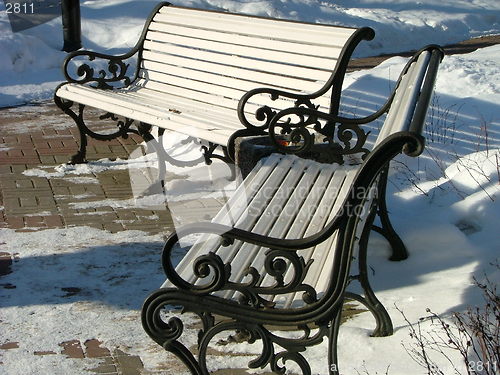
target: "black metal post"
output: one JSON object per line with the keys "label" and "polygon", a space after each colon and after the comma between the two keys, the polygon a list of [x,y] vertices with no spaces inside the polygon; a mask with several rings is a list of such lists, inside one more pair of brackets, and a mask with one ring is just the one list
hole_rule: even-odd
{"label": "black metal post", "polygon": [[81,30],[80,11],[80,7],[79,0],[62,0],[61,4],[62,14],[63,33],[64,41],[63,51],[69,52],[78,50],[82,47],[81,40]]}

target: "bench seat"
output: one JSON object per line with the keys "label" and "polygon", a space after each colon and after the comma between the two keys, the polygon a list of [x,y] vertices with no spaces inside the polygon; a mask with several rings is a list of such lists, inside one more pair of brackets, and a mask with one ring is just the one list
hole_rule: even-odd
{"label": "bench seat", "polygon": [[[212,221],[216,223],[271,237],[291,239],[306,237],[319,232],[344,208],[343,204],[360,165],[325,164],[291,155],[273,154],[259,162]],[[258,246],[238,241],[229,246],[223,246],[218,235],[203,235],[192,247],[176,268],[177,273],[188,282],[199,285],[209,281],[197,278],[193,273],[193,263],[199,256],[212,252],[220,257],[224,263],[229,263],[235,271],[231,273],[230,281],[241,283],[249,282],[251,277],[245,273],[252,266],[260,275],[264,275],[264,257],[259,255],[267,251]],[[326,290],[334,262],[332,258],[338,237],[334,236],[317,245],[299,252],[306,263],[311,262],[311,266],[304,282],[310,285],[320,294]],[[304,303],[299,293],[292,293],[275,299],[270,295],[270,301],[279,304],[281,308],[297,307]],[[286,284],[294,277],[294,267],[287,267],[287,273],[283,276]],[[275,281],[269,276],[258,282],[261,287],[272,286]],[[223,293],[224,298],[237,299],[238,293]],[[167,280],[162,287],[173,287],[172,283]]]}
{"label": "bench seat", "polygon": [[216,111],[213,106],[203,103],[196,103],[187,99],[179,98],[171,94],[155,92],[149,89],[143,89],[139,87],[132,87],[116,90],[98,90],[94,88],[77,84],[69,84],[62,87],[57,91],[57,95],[68,100],[74,101],[90,107],[96,107],[104,111],[162,128],[167,129],[221,145],[225,145],[232,134],[241,128],[235,118],[235,110],[220,108]]}

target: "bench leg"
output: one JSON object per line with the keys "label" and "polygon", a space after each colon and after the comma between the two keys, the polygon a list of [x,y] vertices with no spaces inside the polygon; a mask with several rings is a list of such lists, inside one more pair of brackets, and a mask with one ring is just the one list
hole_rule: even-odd
{"label": "bench leg", "polygon": [[118,130],[111,133],[103,134],[97,133],[93,131],[85,124],[84,115],[85,105],[81,104],[78,104],[78,109],[76,112],[72,110],[72,107],[75,103],[71,101],[62,99],[56,96],[54,98],[55,104],[65,113],[73,119],[77,126],[80,134],[80,150],[71,158],[70,163],[75,164],[83,163],[87,162],[86,157],[86,152],[88,137],[98,140],[109,141],[120,137],[127,138],[129,133],[139,134],[136,130],[130,128],[134,121],[130,119],[119,120],[113,113],[106,113],[98,118],[102,120],[107,119],[115,120]]}
{"label": "bench leg", "polygon": [[87,162],[86,157],[86,151],[87,143],[86,130],[85,132],[86,127],[83,120],[83,114],[84,106],[79,104],[78,113],[77,115],[71,108],[74,103],[71,101],[64,100],[54,95],[54,102],[61,110],[72,118],[76,124],[78,128],[80,136],[80,147],[78,152],[72,156],[69,162],[71,164],[79,164]]}
{"label": "bench leg", "polygon": [[[215,341],[215,336],[222,333],[244,331],[248,333],[248,342],[252,343],[258,340],[262,341],[262,352],[248,362],[248,368],[265,368],[268,364],[274,374],[282,374],[286,372],[286,363],[290,361],[299,366],[301,375],[312,375],[311,367],[302,353],[306,348],[320,344],[326,336],[329,341],[329,348],[328,361],[330,375],[339,375],[337,360],[337,340],[340,323],[342,304],[338,303],[329,316],[322,317],[322,322],[317,324],[318,330],[311,330],[308,326],[291,324],[283,327],[293,328],[304,333],[299,337],[293,337],[283,336],[278,333],[280,326],[273,327],[272,331],[266,327],[268,320],[264,318],[254,319],[249,308],[247,316],[238,313],[230,312],[235,306],[214,303],[213,297],[198,296],[187,291],[164,288],[153,292],[145,301],[142,310],[142,325],[147,334],[158,344],[181,360],[193,375],[209,375],[206,358],[209,353],[209,344]],[[181,306],[183,313],[189,312],[196,314],[203,324],[198,333],[198,352],[196,356],[183,344],[179,340],[184,332],[184,324],[179,317],[166,318],[163,314],[164,309],[170,309],[174,306]],[[224,317],[221,321],[215,322],[214,316]],[[270,318],[274,315],[269,311]]]}
{"label": "bench leg", "polygon": [[390,221],[388,214],[386,200],[386,192],[388,172],[389,165],[387,165],[381,170],[378,186],[378,195],[377,199],[378,209],[377,213],[380,219],[381,227],[372,225],[372,229],[384,236],[388,241],[392,249],[392,254],[389,259],[392,261],[400,261],[408,258],[408,253],[405,245],[399,236],[395,231]]}
{"label": "bench leg", "polygon": [[381,302],[379,301],[370,285],[368,277],[367,256],[368,241],[373,221],[377,212],[375,207],[373,207],[367,219],[361,235],[359,241],[358,265],[359,273],[355,278],[359,281],[364,293],[364,298],[354,293],[346,293],[346,297],[356,300],[368,308],[373,315],[376,321],[376,327],[371,336],[378,337],[393,335],[393,327],[391,319],[387,311]]}
{"label": "bench leg", "polygon": [[[224,162],[230,169],[231,174],[228,180],[233,182],[236,178],[236,167],[235,163],[229,155],[227,147],[221,146],[211,142],[209,142],[209,146],[202,146],[203,154],[205,161],[205,165],[211,165],[214,159],[218,159]],[[223,155],[215,154],[215,150],[220,147],[222,148]]]}
{"label": "bench leg", "polygon": [[338,360],[337,349],[339,328],[340,327],[342,308],[339,308],[337,313],[334,319],[331,324],[330,328],[329,339],[328,362],[329,370],[329,375],[339,375]]}
{"label": "bench leg", "polygon": [[198,362],[188,348],[177,340],[182,334],[184,330],[184,326],[182,322],[179,318],[171,318],[167,323],[160,318],[160,312],[168,302],[161,288],[149,296],[144,302],[142,310],[142,324],[145,331],[153,340],[167,351],[173,354],[182,361],[193,375],[208,375],[208,372],[202,370]]}

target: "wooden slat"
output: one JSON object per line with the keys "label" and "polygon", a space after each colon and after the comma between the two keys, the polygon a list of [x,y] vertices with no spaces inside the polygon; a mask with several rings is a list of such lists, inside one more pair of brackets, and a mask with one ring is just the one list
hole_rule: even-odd
{"label": "wooden slat", "polygon": [[309,55],[334,59],[338,58],[343,45],[336,46],[332,45],[324,46],[319,46],[315,45],[313,49],[310,44],[298,43],[277,40],[265,39],[255,36],[237,35],[214,31],[193,28],[181,25],[166,24],[157,22],[152,22],[149,27],[149,31],[146,36],[146,39],[155,40],[156,32],[163,34],[172,34],[209,41],[214,41],[243,46],[248,46],[260,48],[271,51],[293,51],[300,55]]}
{"label": "wooden slat", "polygon": [[[336,237],[332,236],[324,242],[316,246],[314,250],[309,254],[304,254],[305,259],[315,259],[304,281],[307,284],[314,285],[315,289],[319,292],[325,291],[329,280],[331,277],[331,271],[333,263],[333,254],[335,249]],[[334,203],[327,221],[333,220],[339,210],[344,209],[343,205],[357,171],[357,167],[341,167],[334,174],[332,180],[332,189],[337,192],[331,197]]]}
{"label": "wooden slat", "polygon": [[[316,193],[311,192],[311,199],[304,206],[310,205],[316,209],[312,217],[303,219],[309,224],[300,229],[303,237],[309,236],[319,232],[326,224],[334,218],[338,211],[338,196],[345,181],[345,177],[342,173],[338,173],[339,166],[325,166],[322,172],[322,180],[318,181],[318,186],[315,185]],[[324,242],[314,247],[300,251],[299,255],[303,257],[306,263],[312,259],[314,260],[304,282],[312,286],[319,291],[324,289],[324,285],[317,285],[317,281],[314,277],[315,273],[329,272],[333,263],[327,264],[327,255],[335,250],[336,235],[329,238]],[[293,293],[286,296],[278,296],[273,300],[285,308],[291,307],[294,300],[300,305],[302,302],[301,293]],[[288,282],[293,275],[291,269],[284,279]],[[291,228],[292,236],[299,228]]]}
{"label": "wooden slat", "polygon": [[220,96],[215,96],[209,93],[197,92],[184,88],[170,85],[164,83],[156,82],[148,80],[143,80],[143,87],[153,90],[161,92],[166,92],[172,95],[183,97],[188,99],[191,98],[194,102],[198,101],[223,107],[236,111],[238,103],[238,100],[224,97]]}
{"label": "wooden slat", "polygon": [[133,97],[137,100],[147,100],[158,105],[160,107],[167,109],[171,112],[180,112],[187,116],[193,116],[193,118],[202,118],[206,117],[207,121],[219,122],[228,128],[241,129],[242,127],[237,117],[235,110],[206,103],[190,100],[192,99],[172,95],[170,94],[146,88],[140,88],[139,90],[126,92],[122,94]]}
{"label": "wooden slat", "polygon": [[[269,234],[270,236],[280,238],[293,239],[302,238],[304,233],[310,222],[312,215],[310,213],[318,207],[319,199],[323,194],[319,192],[325,181],[325,174],[328,175],[328,171],[324,172],[324,166],[318,163],[313,163],[309,162],[301,179],[296,186],[289,200],[284,207],[283,211],[279,216]],[[265,251],[260,250],[259,253],[260,260],[251,265],[255,267],[261,274],[265,274],[263,265],[264,255]],[[265,287],[274,284],[274,279],[267,274],[262,283]],[[290,190],[291,186],[286,187]]]}
{"label": "wooden slat", "polygon": [[[194,91],[186,88],[174,86],[148,80],[144,80],[144,87],[161,92],[167,92],[173,95],[188,99],[191,98],[195,103],[196,101],[210,104],[214,104],[233,110],[236,118],[236,112],[239,100],[235,98],[233,99],[221,96],[216,96],[207,92]],[[252,102],[249,104],[256,104],[255,108],[259,108],[262,105],[268,105],[272,108],[277,109],[282,109],[294,106],[294,100],[279,100],[273,101],[269,100],[267,95],[260,95],[252,98]]]}
{"label": "wooden slat", "polygon": [[[220,106],[219,100],[217,97],[211,103],[207,102],[197,101],[192,98],[184,96],[176,96],[172,93],[156,90],[146,87],[139,87],[140,94],[150,98],[156,98],[160,102],[167,103],[174,109],[179,109],[180,111],[195,112],[202,117],[205,113],[212,118],[219,118],[224,121],[230,121],[235,128],[241,129],[242,126],[237,116],[237,113],[234,107],[229,108]],[[245,112],[249,119],[253,119],[257,109],[264,105],[277,109],[281,109],[291,107],[294,105],[293,101],[271,101],[268,95],[261,95],[259,100],[255,99],[251,102],[247,103],[245,107]],[[320,105],[320,109],[327,110],[329,104],[327,94],[320,98],[313,100],[314,105]],[[187,94],[184,91],[179,94]]]}
{"label": "wooden slat", "polygon": [[143,107],[146,112],[135,110],[130,108],[127,102],[123,101],[119,104],[110,103],[110,102],[97,99],[95,93],[95,89],[86,94],[84,91],[76,92],[65,89],[59,89],[57,93],[59,97],[97,108],[122,116],[140,121],[184,134],[203,139],[221,145],[226,145],[230,135],[235,131],[224,128],[217,129],[210,124],[206,126],[198,122],[193,121],[188,123],[181,116],[177,119],[174,113],[158,116],[153,115],[147,107]]}
{"label": "wooden slat", "polygon": [[423,74],[427,68],[430,57],[430,52],[426,51],[421,54],[416,62],[413,62],[406,73],[402,78],[399,86],[396,90],[396,93],[387,116],[375,143],[375,146],[385,139],[391,134],[403,130],[409,125],[415,109],[415,103],[417,102],[421,87],[425,74]]}
{"label": "wooden slat", "polygon": [[[335,188],[337,183],[332,180],[334,169],[324,165],[323,164],[321,172],[311,189],[303,205],[304,209],[299,212],[288,232],[285,238],[294,239],[304,237],[317,233],[324,227],[327,219],[330,215],[333,204],[337,192]],[[303,256],[306,262],[310,259],[314,249],[300,251],[300,255]],[[291,272],[284,278],[288,282],[292,276]],[[264,281],[268,282],[269,277]]]}
{"label": "wooden slat", "polygon": [[[246,211],[249,202],[268,178],[281,158],[279,154],[274,154],[269,157],[259,161],[256,168],[254,168],[215,217],[212,222],[233,226],[238,220]],[[220,236],[208,234],[201,237],[191,248],[178,264],[176,270],[182,278],[190,282],[194,282],[195,278],[192,271],[192,263],[197,257],[210,251],[216,252],[220,245]],[[164,286],[172,285],[167,279]]]}
{"label": "wooden slat", "polygon": [[[87,87],[75,86],[70,86],[67,90],[83,95],[88,96],[93,100],[101,100],[119,106],[123,106],[135,111],[138,113],[145,112],[160,118],[175,120],[181,122],[185,121],[192,124],[193,128],[223,128],[228,129],[230,134],[236,130],[242,128],[231,118],[223,119],[221,116],[213,117],[209,114],[197,112],[192,113],[172,110],[168,102],[158,102],[141,95],[134,95],[126,91],[118,91],[95,90]],[[138,116],[137,120],[141,120]]]}
{"label": "wooden slat", "polygon": [[230,55],[226,55],[180,47],[171,48],[171,54],[168,54],[146,50],[143,54],[143,59],[164,63],[188,67],[211,72],[214,64],[221,64],[225,66],[239,68],[243,71],[235,76],[245,77],[254,71],[258,71],[270,73],[277,75],[292,77],[314,81],[326,81],[330,77],[331,73],[323,70],[309,69],[297,66],[286,65]]}
{"label": "wooden slat", "polygon": [[205,119],[209,122],[219,123],[224,126],[233,129],[241,129],[237,116],[234,110],[229,109],[191,100],[187,98],[179,97],[145,88],[141,88],[136,91],[125,91],[127,92],[118,91],[116,94],[120,96],[130,97],[137,101],[144,100],[153,104],[170,112],[178,112],[188,117]]}
{"label": "wooden slat", "polygon": [[415,63],[412,70],[406,73],[409,77],[409,83],[405,85],[403,92],[403,96],[401,100],[401,104],[397,111],[392,111],[394,122],[391,127],[393,128],[392,132],[402,131],[408,126],[413,114],[420,91],[423,80],[425,76],[424,73],[427,67],[427,64],[430,58],[430,52],[423,52]]}
{"label": "wooden slat", "polygon": [[275,39],[294,41],[319,45],[328,45],[338,40],[339,45],[343,45],[345,41],[354,31],[354,29],[338,27],[330,27],[326,25],[299,23],[276,20],[277,19],[265,19],[240,15],[211,12],[197,11],[187,11],[181,8],[162,8],[159,13],[155,16],[154,20],[158,22],[167,22],[198,28],[221,30],[228,33],[235,33],[247,35],[254,35],[266,38],[271,36]]}
{"label": "wooden slat", "polygon": [[[283,169],[289,168],[293,161],[289,158],[284,160],[276,154],[267,158],[252,171],[254,177],[247,178],[234,195],[214,219],[213,222],[229,225],[234,225],[241,229],[250,230],[254,224],[259,214],[264,208],[268,199],[261,187],[265,184],[271,184],[276,187],[283,177],[279,172]],[[204,248],[207,237],[203,237],[189,252],[186,259],[182,261],[176,269],[183,278],[188,279],[193,283],[192,272],[191,263],[198,256],[202,254],[206,254],[207,248]],[[215,251],[225,262],[229,262],[241,245],[240,241],[228,247],[219,247],[220,237],[216,236],[210,241],[212,246],[208,245],[208,251]],[[241,204],[241,199],[246,203],[243,207]],[[279,162],[281,167],[277,169],[276,167]]]}
{"label": "wooden slat", "polygon": [[[278,217],[273,212],[282,208],[288,200],[293,190],[288,187],[295,186],[303,174],[304,169],[307,165],[305,160],[298,159],[293,163],[293,167],[284,166],[280,163],[275,170],[280,176],[282,182],[278,184],[274,184],[266,183],[263,194],[267,204],[256,207],[260,212],[248,218],[255,221],[255,224],[250,231],[267,236],[271,232]],[[263,261],[262,257],[263,253],[260,247],[249,243],[244,243],[231,261],[233,268],[230,280],[239,282],[244,280],[244,272],[250,265],[254,264],[260,269],[260,265],[255,263]],[[293,220],[293,217],[288,217],[288,220]],[[274,195],[270,196],[274,189]],[[227,297],[230,297],[230,291]]]}
{"label": "wooden slat", "polygon": [[[189,99],[193,102],[199,102],[210,103],[232,109],[234,113],[231,117],[237,120],[237,114],[236,110],[239,100],[247,91],[242,90],[232,89],[208,83],[195,81],[178,77],[173,77],[169,78],[161,73],[153,72],[140,72],[140,76],[149,78],[144,80],[144,87],[166,92]],[[247,110],[256,109],[264,105],[266,105],[276,110],[280,110],[294,106],[294,101],[288,98],[280,98],[274,101],[270,99],[269,95],[256,95],[251,100],[248,105],[255,105],[252,107],[246,108]],[[168,84],[162,81],[171,81]]]}
{"label": "wooden slat", "polygon": [[[317,81],[307,80],[303,78],[289,77],[274,73],[256,71],[212,63],[208,66],[204,63],[196,61],[187,60],[174,56],[171,58],[164,57],[164,61],[159,62],[154,60],[142,60],[141,67],[148,71],[155,71],[206,82],[213,82],[228,87],[239,87],[240,89],[248,91],[257,87],[268,87],[275,88],[287,91],[294,91],[312,93],[323,87],[325,81]],[[148,43],[145,43],[146,48],[154,47]]]}
{"label": "wooden slat", "polygon": [[[219,76],[220,78],[216,80],[216,74],[181,68],[149,61],[143,61],[143,65],[145,69],[140,71],[139,76],[143,78],[146,82],[140,82],[136,85],[151,86],[146,81],[152,80],[157,83],[168,85],[174,81],[169,78],[171,74],[160,73],[160,71],[172,73],[192,73],[193,77],[185,76],[194,80],[197,78],[207,80],[203,82],[210,84],[209,78],[213,78],[212,82],[223,85],[233,85],[237,90],[242,89],[240,92],[236,91],[230,91],[218,90],[218,94],[227,97],[233,93],[235,101],[239,101],[243,94],[252,89],[264,87],[271,88],[304,94],[314,92],[323,86],[323,82],[317,82],[303,81],[303,86],[287,87],[284,88],[277,86],[282,83],[285,84],[290,83],[288,77],[274,77],[278,84],[276,85],[271,83],[272,75],[252,71],[248,77],[259,76],[265,76],[267,80],[261,83],[243,80],[234,79],[230,77]],[[177,94],[192,101],[201,101],[207,103],[211,103],[215,106],[222,106],[233,109],[237,108],[237,103],[233,102],[221,101],[215,98],[210,102],[210,98],[203,94],[201,98],[198,98],[197,92],[188,91]],[[270,101],[268,95],[251,98],[250,104],[264,104],[276,108],[284,109],[294,105],[293,100],[285,98],[274,101]],[[330,92],[318,98],[314,99],[313,103],[320,106],[323,110],[328,111],[330,100]],[[179,83],[184,88],[196,87],[196,82]],[[173,93],[169,87],[166,86],[162,89],[156,89],[159,93],[163,92]],[[210,86],[205,85],[204,93],[213,94],[214,92]],[[258,107],[247,106],[246,110],[251,111],[255,111]],[[230,67],[226,67],[220,66],[221,70],[228,68],[229,73],[233,73]],[[297,87],[301,87],[303,91],[296,90]],[[152,71],[159,74],[154,74],[154,81]],[[297,79],[292,83],[299,83]],[[177,78],[176,82],[181,82]],[[278,104],[284,101],[284,104]],[[200,85],[197,89],[201,89]],[[238,116],[235,112],[234,116]]]}
{"label": "wooden slat", "polygon": [[196,98],[198,92],[208,94],[212,96],[215,103],[217,102],[217,97],[233,98],[236,101],[244,95],[247,91],[221,86],[216,84],[193,80],[188,77],[187,78],[151,71],[147,71],[144,75],[148,81],[162,83],[178,87],[192,91],[192,97]]}
{"label": "wooden slat", "polygon": [[[212,51],[226,54],[251,57],[280,63],[291,64],[307,67],[312,67],[318,69],[333,70],[337,59],[335,58],[342,52],[340,47],[338,53],[325,57],[321,57],[302,54],[299,54],[294,51],[277,51],[264,49],[261,47],[256,47],[225,42],[194,38],[192,35],[188,36],[179,35],[156,32],[149,32],[145,45],[145,48],[156,50],[152,46],[164,44],[166,49],[159,49],[167,52],[171,44],[179,45],[191,48]],[[313,48],[311,52],[315,52]]]}
{"label": "wooden slat", "polygon": [[[291,178],[286,179],[288,174],[293,166],[296,166],[297,158],[284,157],[270,169],[266,161],[264,167],[270,170],[271,174],[266,172],[267,178],[263,179],[261,178],[257,181],[252,181],[250,190],[246,189],[248,205],[240,214],[234,224],[235,227],[245,230],[256,231],[259,221],[262,225],[262,218],[269,203],[272,199],[278,188],[282,185],[283,179],[290,182]],[[242,261],[241,256],[249,251],[246,248],[248,244],[242,244],[241,241],[235,241],[235,243],[228,247],[219,247],[211,250],[221,257],[225,263],[231,263],[233,266]],[[234,204],[234,200],[230,200],[227,205],[229,207]],[[241,279],[242,268],[236,277]],[[231,291],[226,297],[231,298]],[[207,250],[204,248],[202,253],[205,254]],[[268,159],[271,159],[276,156],[272,156]],[[232,214],[235,218],[238,215]],[[219,222],[220,218],[214,221]],[[202,281],[197,281],[198,285]],[[262,169],[260,166],[256,169]],[[233,273],[232,280],[235,275]],[[242,260],[245,261],[245,256]]]}
{"label": "wooden slat", "polygon": [[[264,165],[258,165],[252,172],[244,189],[240,189],[240,196],[234,195],[225,206],[237,205],[237,211],[228,216],[233,218],[228,222],[227,210],[222,210],[213,221],[218,222],[233,223],[236,227],[277,238],[301,238],[316,233],[324,227],[326,223],[333,219],[342,206],[359,166],[347,166],[327,165],[308,160],[300,159],[294,156],[282,156],[278,159],[276,154],[263,160]],[[206,237],[197,242],[178,266],[176,270],[191,282],[201,284],[201,280],[195,281],[192,270],[192,263],[197,257],[210,251],[215,252],[226,263],[231,263],[233,272],[230,280],[241,282],[245,280],[244,270],[249,266],[255,267],[260,274],[264,274],[264,264],[266,249],[251,244],[238,242],[228,247],[220,247],[220,238],[216,236],[211,238]],[[320,293],[325,290],[330,279],[337,237],[336,233],[324,242],[313,248],[300,251],[306,262],[315,259],[304,281],[311,285]],[[301,305],[301,292],[273,298],[280,306],[286,308]],[[235,293],[230,291],[216,294],[225,298],[237,298]],[[273,284],[273,278],[267,275],[260,285],[268,286]],[[290,280],[292,276],[291,271],[285,275],[285,282]],[[243,190],[248,199],[241,199]],[[248,211],[244,206],[248,202]],[[164,286],[170,285],[167,280]]]}

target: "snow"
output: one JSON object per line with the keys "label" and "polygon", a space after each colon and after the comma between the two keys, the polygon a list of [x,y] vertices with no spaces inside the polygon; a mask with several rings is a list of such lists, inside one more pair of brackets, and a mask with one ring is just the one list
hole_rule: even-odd
{"label": "snow", "polygon": [[[393,319],[395,335],[383,338],[369,337],[375,323],[368,312],[358,315],[343,325],[340,331],[339,352],[341,371],[345,374],[388,374],[418,374],[424,372],[409,357],[403,346],[411,346],[408,325],[398,309],[413,323],[428,316],[426,307],[446,318],[453,312],[481,302],[481,296],[471,281],[473,276],[499,281],[498,270],[490,265],[498,256],[498,224],[500,220],[500,117],[500,88],[499,45],[466,54],[445,57],[440,69],[426,131],[427,149],[418,159],[398,158],[391,169],[388,203],[393,224],[408,247],[410,258],[402,262],[387,262],[389,250],[385,239],[375,234],[371,237],[369,258],[373,288]],[[62,229],[37,230],[27,233],[0,228],[0,251],[15,254],[12,273],[1,277],[1,311],[2,342],[19,342],[19,349],[0,350],[2,374],[86,374],[98,365],[95,359],[71,360],[62,355],[34,356],[33,352],[51,350],[60,353],[59,343],[76,338],[99,339],[107,348],[118,348],[140,356],[148,370],[167,374],[183,372],[157,369],[165,362],[178,363],[147,337],[140,324],[140,308],[144,298],[164,282],[159,261],[164,237],[137,231],[126,231],[114,234],[93,228],[76,226]],[[429,43],[454,43],[471,37],[499,33],[500,2],[494,0],[446,1],[424,0],[418,1],[362,0],[329,2],[316,0],[270,1],[190,0],[176,4],[286,18],[376,28],[377,38],[358,52],[358,56],[410,50]],[[50,99],[56,85],[63,80],[59,68],[63,59],[60,18],[21,33],[12,34],[5,13],[0,13],[0,107]],[[88,0],[82,3],[83,44],[89,48],[114,53],[123,52],[135,43],[145,18],[156,1]],[[373,69],[348,74],[342,112],[359,115],[369,114],[383,103],[407,59],[395,56]],[[95,175],[104,171],[128,169],[133,179],[151,164],[139,148],[129,161],[104,159],[78,166],[43,166],[26,171],[25,175],[69,180],[75,183],[99,183]],[[181,191],[190,199],[223,196],[230,193],[232,186],[221,188],[224,173],[215,168],[209,177],[195,168],[169,170],[170,199],[178,198]],[[325,374],[327,344],[323,343],[307,352],[315,374]],[[91,202],[92,206],[128,207],[149,204],[139,197],[135,200],[104,200]],[[216,359],[215,367],[234,366],[245,367],[249,357],[241,355],[227,355]],[[259,345],[229,345],[216,350],[239,353],[259,353]],[[190,157],[196,150],[195,146],[175,151]],[[433,329],[432,323],[425,318],[420,325],[425,332]],[[28,131],[34,124],[16,124],[17,132]],[[196,330],[189,327],[187,341],[196,342]],[[444,373],[453,373],[448,363],[443,363]],[[79,288],[73,296],[62,288]],[[449,353],[458,362],[457,353]],[[15,290],[4,287],[15,284]],[[88,202],[78,202],[80,208]]]}
{"label": "snow", "polygon": [[[495,0],[438,1],[434,0],[408,1],[352,0],[329,1],[317,0],[285,1],[271,0],[262,1],[248,0],[180,0],[173,3],[180,5],[289,19],[357,27],[370,26],[376,31],[376,37],[372,42],[362,44],[356,51],[356,56],[372,56],[385,53],[406,51],[420,48],[425,44],[435,43],[443,45],[459,42],[473,37],[500,33],[500,3]],[[0,4],[0,47],[3,52],[0,57],[0,106],[17,105],[51,98],[55,87],[64,80],[60,67],[66,54],[60,50],[63,46],[61,17],[57,18],[43,25],[14,34],[11,31],[4,5]],[[125,52],[135,45],[147,16],[158,0],[130,1],[88,0],[81,3],[82,44],[87,49],[113,54]]]}

